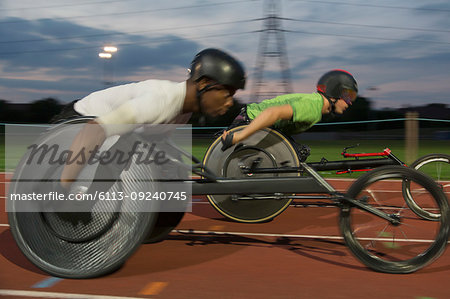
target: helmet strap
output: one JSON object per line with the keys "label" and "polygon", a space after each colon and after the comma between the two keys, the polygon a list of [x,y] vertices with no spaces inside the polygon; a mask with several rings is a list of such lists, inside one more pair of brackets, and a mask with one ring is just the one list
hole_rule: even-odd
{"label": "helmet strap", "polygon": [[197,101],[199,107],[199,111],[202,115],[203,113],[203,111],[201,103],[202,101],[202,95],[206,92],[212,89],[213,89],[214,86],[218,85],[218,83],[207,84],[204,88],[200,89],[197,89],[196,95]]}
{"label": "helmet strap", "polygon": [[332,101],[331,98],[324,93],[322,92],[318,92],[321,94],[327,99],[331,108],[331,110],[330,114],[333,116],[335,116],[335,111],[336,107],[335,105],[336,101]]}
{"label": "helmet strap", "polygon": [[336,104],[335,106],[336,101],[332,101],[330,98],[326,97],[331,106],[331,114],[334,116],[336,109]]}

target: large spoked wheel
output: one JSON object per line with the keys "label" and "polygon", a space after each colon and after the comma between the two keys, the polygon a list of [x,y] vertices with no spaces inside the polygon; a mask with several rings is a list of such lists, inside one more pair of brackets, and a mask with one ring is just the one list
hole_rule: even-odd
{"label": "large spoked wheel", "polygon": [[[371,213],[355,207],[347,203],[343,204],[340,217],[340,226],[345,242],[354,255],[364,264],[377,271],[389,273],[408,273],[413,272],[425,266],[440,256],[445,249],[449,230],[449,208],[447,200],[443,192],[431,178],[424,174],[410,168],[399,166],[388,166],[378,168],[366,174],[353,183],[346,195],[378,210],[392,217],[401,223],[395,224]],[[426,204],[426,208],[440,213],[441,217],[435,221],[429,221],[417,215],[406,203],[403,197],[402,186],[404,180],[409,180],[411,193]]]}
{"label": "large spoked wheel", "polygon": [[[221,150],[222,145],[220,137],[216,139],[206,152],[203,162],[206,167],[221,177],[236,178],[273,177],[275,174],[244,174],[241,170],[242,167],[249,167],[256,166],[260,168],[276,168],[285,166],[292,167],[299,167],[299,160],[295,150],[289,140],[279,132],[271,129],[265,129],[257,132],[240,144],[234,146],[224,151]],[[241,222],[254,223],[267,221],[275,217],[285,210],[293,200],[289,198],[275,199],[256,199],[259,190],[250,190],[246,199],[242,199],[228,195],[209,195],[208,198],[213,207],[223,215],[233,220]],[[246,126],[239,126],[229,131],[236,132],[241,130]],[[289,175],[296,176],[299,174],[283,174],[283,176]]]}
{"label": "large spoked wheel", "polygon": [[[411,164],[410,167],[425,173],[435,180],[435,181],[444,192],[447,196],[450,192],[450,155],[442,154],[429,154],[418,159]],[[405,198],[408,204],[412,210],[425,219],[432,220],[439,220],[440,214],[423,208],[418,204],[410,190],[408,181],[404,185]]]}
{"label": "large spoked wheel", "polygon": [[[139,212],[144,208],[141,203],[129,200],[120,202],[106,201],[96,201],[89,212],[53,212],[43,211],[23,212],[20,206],[9,199],[7,208],[11,231],[19,248],[30,261],[39,268],[53,276],[69,278],[90,278],[105,275],[112,272],[121,267],[140,245],[145,237],[152,229],[156,220],[155,213],[145,213]],[[39,179],[58,179],[62,169],[62,165],[51,165],[45,161],[38,163],[28,163],[29,152],[23,157],[16,170],[10,188],[9,194],[33,192],[33,188],[27,181]],[[124,173],[124,177],[113,184],[107,191],[111,194],[122,192],[126,196],[137,190],[154,190],[151,184],[146,181],[133,179],[135,170],[146,175],[146,179],[152,176],[151,168],[144,166],[139,169],[132,168]],[[63,149],[68,147],[79,130],[70,126],[60,126],[51,131],[37,142],[40,144],[57,144]],[[80,175],[83,179],[90,177],[94,171],[87,165]],[[81,180],[72,187],[78,190],[83,188],[86,180]]]}

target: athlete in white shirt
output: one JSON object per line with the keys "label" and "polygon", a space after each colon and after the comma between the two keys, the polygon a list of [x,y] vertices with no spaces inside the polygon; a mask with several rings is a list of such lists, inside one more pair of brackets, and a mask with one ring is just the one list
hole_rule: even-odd
{"label": "athlete in white shirt", "polygon": [[[233,104],[233,96],[237,89],[245,89],[245,71],[238,61],[223,51],[216,49],[206,49],[197,54],[191,63],[190,78],[184,82],[180,83],[160,80],[150,80],[118,86],[95,92],[74,103],[71,109],[75,112],[71,116],[81,115],[88,116],[96,116],[76,137],[70,149],[74,153],[82,151],[89,152],[102,145],[105,139],[111,135],[122,134],[142,124],[154,124],[187,123],[192,112],[198,112],[212,116],[223,115]],[[84,165],[80,160],[65,166],[61,176],[61,182],[56,188],[63,187],[66,191],[77,177]],[[127,126],[114,126],[119,124]]]}
{"label": "athlete in white shirt", "polygon": [[[118,86],[92,93],[74,104],[74,109],[82,115],[99,116],[98,122],[107,124],[108,123],[120,124],[121,123],[131,124],[152,123],[162,124],[167,123],[186,123],[190,116],[190,113],[183,113],[183,106],[186,95],[186,88],[187,82],[177,83],[169,81],[157,80],[148,80],[145,81]],[[144,109],[142,108],[151,105],[151,109]]]}

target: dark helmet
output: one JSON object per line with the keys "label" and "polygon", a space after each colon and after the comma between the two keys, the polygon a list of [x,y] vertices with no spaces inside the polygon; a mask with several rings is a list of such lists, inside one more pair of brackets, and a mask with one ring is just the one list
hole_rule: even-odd
{"label": "dark helmet", "polygon": [[203,77],[207,77],[214,80],[219,84],[229,86],[235,89],[244,89],[246,80],[245,72],[241,64],[237,60],[221,50],[210,48],[198,53],[194,58],[191,64],[191,77],[195,82]]}
{"label": "dark helmet", "polygon": [[348,72],[344,70],[336,69],[328,72],[323,75],[319,80],[317,84],[317,91],[322,94],[328,97],[337,99],[342,98],[347,101],[347,100],[353,102],[356,98],[358,90],[357,83],[353,76]]}

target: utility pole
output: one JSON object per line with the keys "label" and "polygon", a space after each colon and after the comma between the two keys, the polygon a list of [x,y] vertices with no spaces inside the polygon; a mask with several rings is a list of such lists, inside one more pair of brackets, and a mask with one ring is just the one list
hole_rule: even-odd
{"label": "utility pole", "polygon": [[[289,66],[286,49],[286,43],[284,37],[285,30],[282,29],[281,24],[282,18],[279,17],[281,0],[264,0],[264,9],[263,28],[260,37],[254,77],[255,79],[252,91],[252,102],[259,101],[278,95],[288,93],[292,93],[291,79],[290,77]],[[276,86],[270,86],[264,76],[264,72],[265,68],[273,73],[273,70],[268,62],[278,60],[278,66],[281,73],[281,79]]]}

